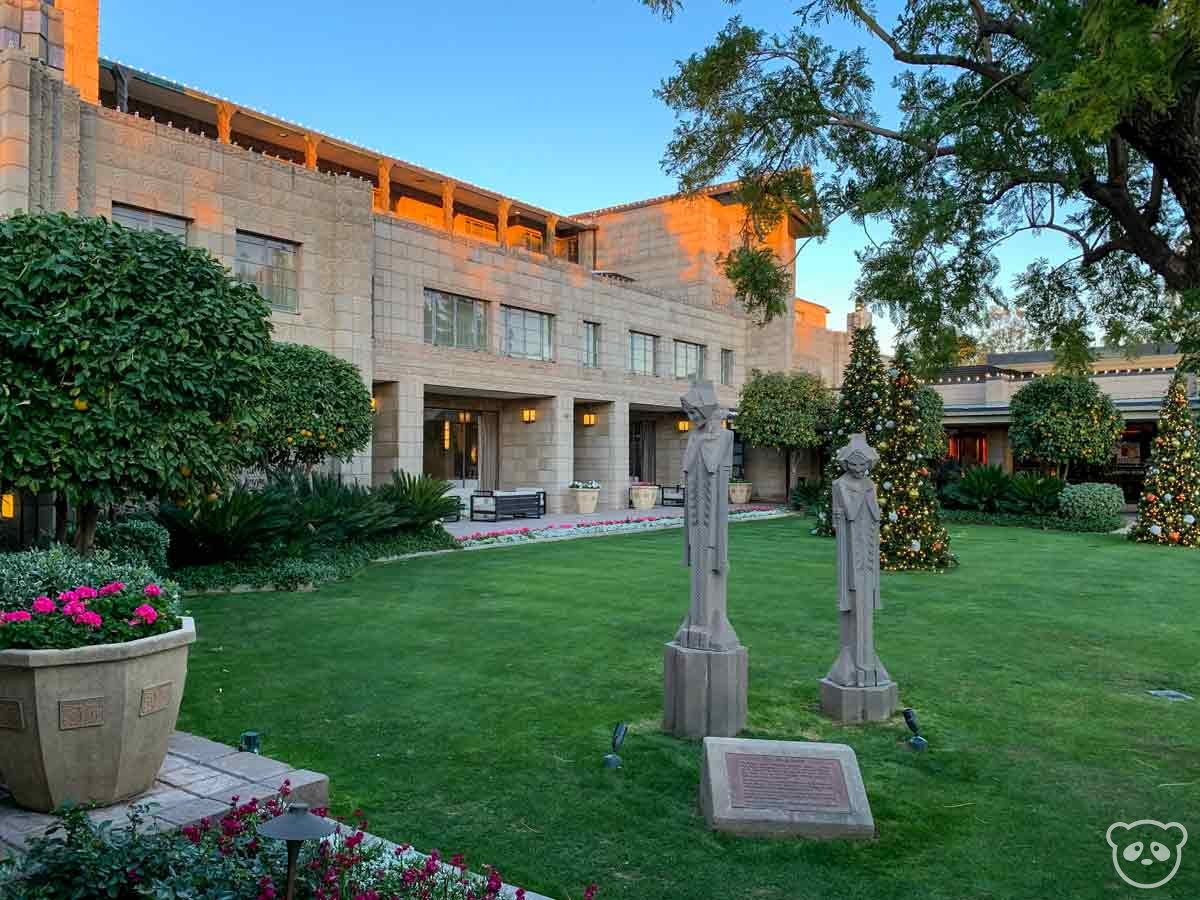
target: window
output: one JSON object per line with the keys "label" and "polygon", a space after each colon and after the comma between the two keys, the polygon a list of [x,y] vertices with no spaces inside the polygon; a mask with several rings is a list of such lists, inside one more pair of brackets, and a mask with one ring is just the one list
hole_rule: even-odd
{"label": "window", "polygon": [[705,346],[677,340],[674,343],[674,374],[676,378],[686,378],[694,380],[701,380],[704,376]]}
{"label": "window", "polygon": [[182,243],[186,243],[187,238],[188,220],[183,218],[114,203],[112,207],[112,221],[130,229],[141,231],[157,230],[175,237]]}
{"label": "window", "polygon": [[553,359],[552,346],[553,316],[538,312],[512,307],[502,306],[503,326],[503,351],[507,356],[547,361]]}
{"label": "window", "polygon": [[635,374],[648,375],[655,375],[658,338],[653,335],[630,331],[630,372]]}
{"label": "window", "polygon": [[475,350],[487,350],[486,304],[482,301],[430,288],[424,288],[424,341],[429,344]]}
{"label": "window", "polygon": [[600,368],[600,323],[585,321],[583,334],[584,346],[584,357],[583,366],[589,368]]}
{"label": "window", "polygon": [[732,350],[728,349],[721,349],[721,369],[720,376],[721,384],[726,385],[732,385],[733,380],[734,355]]}
{"label": "window", "polygon": [[299,245],[285,241],[238,231],[236,235],[236,249],[235,272],[237,277],[256,286],[261,294],[274,308],[294,312],[298,311],[298,287],[297,256]]}
{"label": "window", "polygon": [[556,256],[567,260],[573,263],[579,263],[579,239],[577,234],[566,238],[556,238],[554,244]]}

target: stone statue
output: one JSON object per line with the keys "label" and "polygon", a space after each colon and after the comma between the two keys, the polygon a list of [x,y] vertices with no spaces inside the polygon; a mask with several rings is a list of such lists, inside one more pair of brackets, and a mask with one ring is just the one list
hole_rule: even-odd
{"label": "stone statue", "polygon": [[838,450],[837,459],[845,473],[832,484],[833,525],[836,530],[840,635],[840,652],[822,683],[822,705],[826,712],[843,721],[885,720],[896,709],[899,691],[876,654],[874,639],[874,611],[881,608],[879,570],[880,509],[874,484],[867,475],[880,458],[862,434],[854,434],[848,445]]}
{"label": "stone statue", "polygon": [[695,384],[681,400],[682,406],[691,423],[682,465],[685,489],[684,564],[692,570],[689,612],[675,635],[675,641],[682,647],[706,650],[726,650],[741,646],[726,614],[728,555],[728,486],[732,464],[733,434],[721,424],[728,413],[720,408],[711,383]]}
{"label": "stone statue", "polygon": [[745,726],[749,655],[738,639],[726,615],[728,559],[728,486],[732,462],[733,434],[721,425],[728,412],[720,407],[712,382],[694,384],[680,402],[691,423],[682,465],[685,490],[684,563],[690,570],[690,599],[687,615],[664,651],[664,730],[679,737],[734,736]]}

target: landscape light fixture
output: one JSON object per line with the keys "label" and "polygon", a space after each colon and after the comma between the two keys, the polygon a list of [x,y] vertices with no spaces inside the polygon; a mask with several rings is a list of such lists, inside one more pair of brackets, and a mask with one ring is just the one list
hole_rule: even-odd
{"label": "landscape light fixture", "polygon": [[525,408],[521,410],[522,423],[529,424],[536,422],[537,416],[537,410],[534,408]]}
{"label": "landscape light fixture", "polygon": [[253,730],[248,730],[241,733],[239,743],[239,749],[243,752],[248,752],[256,754],[261,754],[261,734]]}
{"label": "landscape light fixture", "polygon": [[614,769],[622,767],[622,760],[618,753],[628,731],[628,725],[624,722],[619,722],[614,729],[611,741],[612,752],[604,756],[603,761],[603,767],[607,769]]}
{"label": "landscape light fixture", "polygon": [[911,708],[904,708],[903,715],[906,724],[913,733],[913,737],[908,740],[910,747],[914,750],[920,752],[926,750],[928,746],[928,742],[920,734],[920,728],[915,711]]}
{"label": "landscape light fixture", "polygon": [[582,424],[586,427],[591,427],[597,425],[597,415],[594,413],[584,413],[582,417]]}
{"label": "landscape light fixture", "polygon": [[677,421],[677,430],[682,433],[690,431],[691,422],[687,419],[681,419]]}
{"label": "landscape light fixture", "polygon": [[15,518],[15,495],[11,493],[6,493],[0,496],[0,518],[5,519],[11,519]]}
{"label": "landscape light fixture", "polygon": [[306,841],[323,839],[333,833],[337,826],[310,813],[308,804],[296,802],[291,804],[283,814],[260,824],[257,829],[259,834],[265,837],[286,841],[287,847],[287,875],[286,900],[294,900],[296,869],[300,845]]}

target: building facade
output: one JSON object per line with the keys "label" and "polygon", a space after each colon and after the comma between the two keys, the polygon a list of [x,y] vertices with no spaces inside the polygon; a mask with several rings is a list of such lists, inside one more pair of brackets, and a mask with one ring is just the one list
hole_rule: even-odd
{"label": "building facade", "polygon": [[[690,196],[668,196],[571,215],[544,209],[98,56],[97,0],[0,0],[0,213],[60,210],[173,233],[190,245],[204,248],[270,299],[275,339],[314,345],[355,363],[371,388],[377,411],[372,446],[342,470],[344,476],[379,483],[398,469],[444,477],[459,491],[540,487],[552,512],[565,508],[572,479],[601,481],[603,509],[624,509],[630,482],[677,483],[684,441],[678,400],[692,378],[712,378],[722,402],[732,407],[751,369],[812,368],[836,386],[847,354],[846,334],[825,328],[826,309],[797,299],[793,314],[759,328],[745,316],[716,259],[742,242],[742,212],[730,183]],[[782,455],[738,445],[739,465],[762,497],[784,497]],[[818,211],[796,209],[762,242],[790,261],[796,239],[814,233]]]}

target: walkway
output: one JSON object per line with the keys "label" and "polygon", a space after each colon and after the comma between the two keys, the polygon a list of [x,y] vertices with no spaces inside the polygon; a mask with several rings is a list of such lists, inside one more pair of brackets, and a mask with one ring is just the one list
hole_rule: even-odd
{"label": "walkway", "polygon": [[[465,511],[459,522],[448,522],[443,525],[452,536],[460,537],[478,532],[484,533],[517,528],[543,529],[564,526],[573,526],[579,523],[605,523],[632,520],[644,517],[663,518],[682,517],[684,510],[679,506],[656,506],[645,510],[628,509],[619,511],[600,511],[589,514],[567,513],[549,514],[537,519],[516,519],[504,518],[497,522],[485,521],[470,521]],[[759,509],[774,508],[777,504],[756,503],[752,504],[730,504],[730,512]]]}

